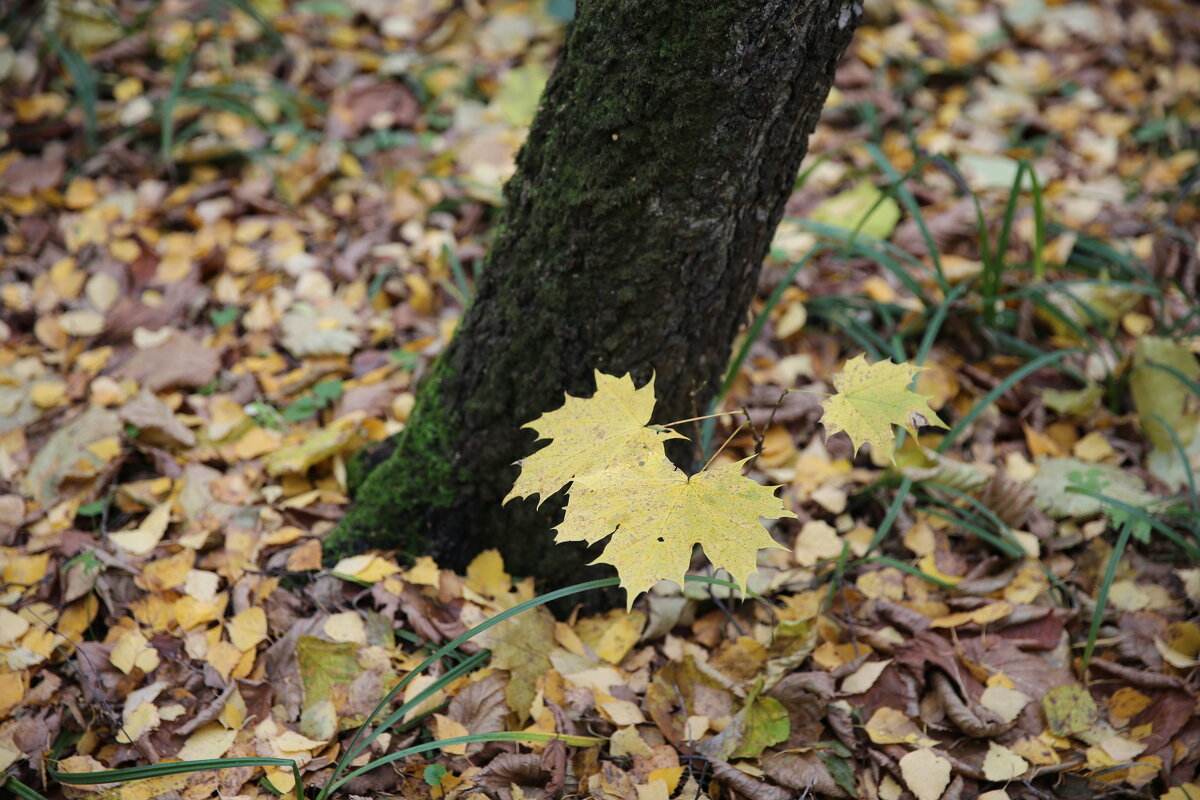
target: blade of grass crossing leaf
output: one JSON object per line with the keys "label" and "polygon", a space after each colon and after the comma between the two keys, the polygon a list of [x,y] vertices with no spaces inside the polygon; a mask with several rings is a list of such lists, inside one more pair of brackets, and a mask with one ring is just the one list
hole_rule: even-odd
{"label": "blade of grass crossing leaf", "polygon": [[884,518],[872,538],[867,549],[868,554],[872,552],[879,546],[889,533],[899,511],[913,486],[913,480],[906,475],[902,480]]}
{"label": "blade of grass crossing leaf", "polygon": [[619,578],[614,577],[586,582],[550,592],[519,604],[483,622],[462,634],[441,647],[423,661],[394,687],[379,702],[359,728],[336,765],[331,780],[320,791],[317,800],[326,800],[336,781],[347,767],[360,740],[366,738],[368,743],[374,741],[381,731],[377,730],[368,732],[373,723],[393,700],[410,682],[443,657],[480,633],[524,611],[558,599],[593,590],[619,585]]}
{"label": "blade of grass crossing leaf", "polygon": [[977,524],[969,521],[956,514],[933,507],[926,506],[922,510],[927,514],[947,521],[977,536],[1011,559],[1017,559],[1026,555],[1020,548],[1006,541],[1001,537]]}
{"label": "blade of grass crossing leaf", "polygon": [[935,450],[939,453],[945,453],[959,436],[968,428],[983,411],[1023,379],[1043,367],[1057,362],[1071,355],[1079,352],[1076,348],[1047,353],[1016,370],[980,400],[945,436]]}
{"label": "blade of grass crossing leaf", "polygon": [[[841,245],[845,248],[847,255],[864,257],[874,260],[890,272],[925,306],[931,306],[932,302],[920,282],[901,264],[899,260],[914,261],[911,255],[904,252],[884,241],[862,233],[855,234],[836,226],[810,220],[795,219],[796,224]],[[925,271],[930,269],[920,261],[916,261],[913,265]]]}
{"label": "blade of grass crossing leaf", "polygon": [[919,366],[923,366],[947,317],[952,306],[966,293],[968,283],[961,283],[953,288],[935,308],[923,335],[914,362]]}
{"label": "blade of grass crossing leaf", "polygon": [[[557,599],[619,584],[619,578],[614,577],[586,582],[550,592],[519,604],[483,622],[452,640],[433,653],[403,679],[380,701],[357,731],[336,765],[332,777],[320,791],[316,800],[326,800],[331,792],[352,778],[378,766],[418,752],[422,752],[449,744],[478,741],[493,741],[486,737],[500,734],[481,734],[420,746],[425,750],[404,750],[376,761],[347,775],[343,775],[354,754],[361,753],[363,748],[357,746],[363,738],[368,745],[382,732],[382,728],[366,733],[372,723],[408,683],[434,663],[480,633],[524,611],[553,601]],[[737,587],[733,582],[704,576],[688,576],[684,580]],[[517,733],[516,735],[549,736],[545,734]],[[528,741],[548,741],[551,739],[533,739]],[[563,737],[549,735],[552,739]]]}
{"label": "blade of grass crossing leaf", "polygon": [[[1017,337],[1002,331],[996,330],[991,332],[997,342],[1017,354],[1029,358],[1038,358],[1045,352],[1035,346]],[[1087,386],[1090,382],[1088,378],[1080,372],[1069,365],[1055,364],[1054,366],[1061,374],[1070,378],[1082,386]]]}
{"label": "blade of grass crossing leaf", "polygon": [[450,267],[461,296],[460,301],[465,308],[470,305],[473,299],[472,289],[468,281],[458,254],[447,245],[443,245],[443,257]]}
{"label": "blade of grass crossing leaf", "polygon": [[482,742],[514,741],[521,742],[549,742],[557,740],[573,746],[583,747],[603,744],[607,739],[596,737],[554,734],[526,731],[504,731],[484,734],[473,734],[428,742],[406,748],[374,760],[336,780],[331,780],[328,786],[331,791],[336,790],[348,782],[381,766],[415,755],[449,746]]}
{"label": "blade of grass crossing leaf", "polygon": [[915,198],[903,183],[910,178],[919,174],[931,160],[929,157],[920,157],[902,177],[880,148],[875,143],[867,142],[865,148],[895,188],[895,192],[901,203],[909,213],[917,225],[935,270],[940,289],[946,295],[951,288],[945,278],[936,243]]}
{"label": "blade of grass crossing leaf", "polygon": [[1200,515],[1200,496],[1197,492],[1194,474],[1187,451],[1173,426],[1158,412],[1153,412],[1151,417],[1156,420],[1169,436],[1185,471],[1185,478],[1188,488],[1188,498],[1194,512]]}
{"label": "blade of grass crossing leaf", "polygon": [[987,519],[995,528],[1012,545],[1023,551],[1019,542],[1012,538],[1012,529],[990,508],[977,499],[953,487],[934,482],[926,482],[924,486],[947,494],[973,507],[978,514]]}
{"label": "blade of grass crossing leaf", "polygon": [[303,800],[303,786],[296,761],[289,759],[262,757],[246,757],[242,758],[224,758],[164,763],[121,769],[81,773],[62,772],[52,769],[46,770],[52,779],[60,783],[68,785],[93,785],[114,782],[123,782],[202,771],[259,766],[278,766],[291,768],[295,782],[295,795],[298,800]]}
{"label": "blade of grass crossing leaf", "polygon": [[873,556],[861,558],[850,566],[867,563],[876,563],[895,568],[901,571],[915,576],[931,584],[944,589],[955,589],[954,584],[944,581],[921,570],[905,562],[885,556]]}
{"label": "blade of grass crossing leaf", "polygon": [[698,583],[721,586],[742,592],[749,598],[762,602],[766,602],[766,598],[759,594],[747,588],[743,589],[739,584],[733,581],[708,576],[696,575],[689,575],[684,578],[688,582]]}
{"label": "blade of grass crossing leaf", "polygon": [[1171,365],[1150,360],[1146,362],[1146,366],[1165,372],[1173,377],[1180,382],[1196,396],[1200,398],[1200,384],[1182,372],[1177,368]]}
{"label": "blade of grass crossing leaf", "polygon": [[1093,498],[1136,517],[1160,533],[1186,553],[1193,561],[1200,562],[1200,551],[1195,544],[1188,542],[1184,537],[1156,518],[1147,513],[1143,509],[1086,487],[1075,485],[1066,486],[1066,492],[1083,494]]}
{"label": "blade of grass crossing leaf", "polygon": [[374,741],[377,736],[387,731],[413,709],[418,708],[423,703],[455,680],[481,666],[490,658],[490,651],[483,650],[449,670],[412,698],[404,703],[376,725],[372,735],[364,738],[351,752],[351,761]]}
{"label": "blade of grass crossing leaf", "polygon": [[1082,671],[1086,673],[1094,650],[1103,618],[1109,592],[1114,579],[1117,566],[1122,556],[1133,529],[1131,522],[1127,521],[1120,529],[1116,543],[1109,558],[1105,573],[1100,584],[1096,599],[1095,607],[1089,628],[1081,666]]}

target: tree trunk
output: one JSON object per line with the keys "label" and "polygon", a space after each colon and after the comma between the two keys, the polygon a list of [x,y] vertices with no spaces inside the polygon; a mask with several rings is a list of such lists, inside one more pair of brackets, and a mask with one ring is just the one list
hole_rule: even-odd
{"label": "tree trunk", "polygon": [[584,396],[594,391],[593,370],[634,376],[639,385],[654,374],[658,396],[656,423],[703,415],[717,387],[755,288],[757,277],[841,56],[861,15],[861,0],[583,0],[505,193],[507,204],[474,300],[453,341],[421,386],[410,424],[395,440],[359,463],[363,477],[347,516],[325,542],[328,559],[373,548],[432,554],[442,566],[460,568],[482,548],[499,547],[510,570],[561,585],[586,575],[582,551],[552,544],[551,528],[562,507],[550,502],[538,512],[531,499],[500,506],[518,471],[513,463],[535,449],[533,434],[519,426],[562,404],[564,392]]}

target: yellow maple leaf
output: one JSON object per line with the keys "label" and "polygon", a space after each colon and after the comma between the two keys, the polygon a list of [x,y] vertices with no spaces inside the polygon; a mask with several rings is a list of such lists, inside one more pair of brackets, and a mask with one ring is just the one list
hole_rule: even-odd
{"label": "yellow maple leaf", "polygon": [[647,427],[655,402],[653,378],[640,389],[635,388],[631,376],[617,377],[603,374],[596,370],[597,391],[590,399],[567,396],[561,408],[546,413],[522,427],[533,429],[541,439],[551,439],[551,443],[523,460],[520,475],[504,501],[539,494],[539,505],[573,479],[619,464],[635,462],[656,450],[661,451],[661,443],[667,439],[687,437],[663,428]]}
{"label": "yellow maple leaf", "polygon": [[556,541],[584,541],[594,544],[612,533],[612,538],[598,562],[616,567],[630,607],[635,597],[664,579],[681,583],[691,564],[693,548],[698,542],[714,566],[725,568],[742,586],[757,569],[757,551],[766,547],[779,547],[761,524],[760,518],[795,517],[774,494],[775,487],[764,486],[740,474],[745,460],[687,476],[660,453],[642,463],[622,463],[575,479],[565,517],[557,529]]}
{"label": "yellow maple leaf", "polygon": [[843,430],[849,435],[856,453],[863,443],[870,443],[876,452],[892,458],[894,439],[892,425],[898,425],[915,435],[917,426],[930,425],[949,428],[928,405],[927,400],[909,389],[912,379],[923,368],[907,363],[897,364],[887,361],[868,364],[864,355],[859,355],[847,362],[840,373],[834,376],[833,383],[839,393],[821,402],[824,412],[822,421],[829,436]]}

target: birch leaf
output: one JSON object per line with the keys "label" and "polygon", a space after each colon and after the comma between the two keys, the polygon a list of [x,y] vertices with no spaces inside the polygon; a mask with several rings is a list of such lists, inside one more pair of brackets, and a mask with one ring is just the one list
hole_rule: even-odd
{"label": "birch leaf", "polygon": [[641,389],[635,388],[630,374],[620,378],[595,372],[597,390],[591,398],[568,397],[561,408],[545,413],[524,427],[533,429],[540,439],[551,439],[550,444],[523,460],[520,474],[504,503],[515,497],[539,496],[539,505],[574,478],[602,470],[613,465],[644,460],[647,453],[661,452],[661,442],[675,438],[686,438],[672,431],[648,426],[655,402],[653,378]]}
{"label": "birch leaf", "polygon": [[822,402],[824,413],[822,421],[829,436],[843,430],[849,435],[856,451],[865,443],[870,443],[877,452],[892,455],[894,436],[892,425],[899,425],[914,435],[918,426],[932,425],[944,428],[948,427],[929,406],[925,398],[908,389],[912,380],[921,368],[908,363],[898,364],[887,361],[868,364],[862,354],[846,362],[840,373],[832,379],[838,394]]}

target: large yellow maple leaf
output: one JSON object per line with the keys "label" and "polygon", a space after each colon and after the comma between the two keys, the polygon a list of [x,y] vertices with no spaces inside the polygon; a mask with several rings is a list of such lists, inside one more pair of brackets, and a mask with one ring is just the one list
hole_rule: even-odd
{"label": "large yellow maple leaf", "polygon": [[864,356],[860,355],[846,362],[841,372],[833,377],[833,383],[839,393],[821,402],[824,410],[822,421],[829,436],[841,431],[848,433],[856,453],[863,443],[870,443],[876,452],[893,459],[893,424],[903,427],[915,436],[919,425],[930,425],[949,428],[928,405],[927,400],[909,389],[912,379],[923,368],[909,363],[896,364],[886,360],[869,365]]}
{"label": "large yellow maple leaf", "polygon": [[690,566],[694,544],[699,543],[714,566],[725,568],[742,587],[757,568],[757,553],[760,548],[779,547],[761,523],[760,518],[795,517],[774,494],[775,487],[764,486],[740,474],[746,459],[687,476],[660,453],[639,463],[620,463],[575,479],[564,520],[557,528],[556,541],[584,541],[593,544],[613,534],[598,562],[616,567],[630,607],[635,597],[665,579],[681,583]]}
{"label": "large yellow maple leaf", "polygon": [[655,402],[653,377],[642,389],[635,388],[631,376],[618,377],[606,375],[597,370],[595,374],[597,389],[591,398],[567,397],[561,408],[546,413],[522,427],[533,429],[540,439],[551,439],[550,444],[524,459],[520,475],[504,501],[539,494],[539,505],[573,479],[619,464],[646,461],[647,454],[662,453],[662,441],[674,438],[687,438],[673,431],[648,425]]}

